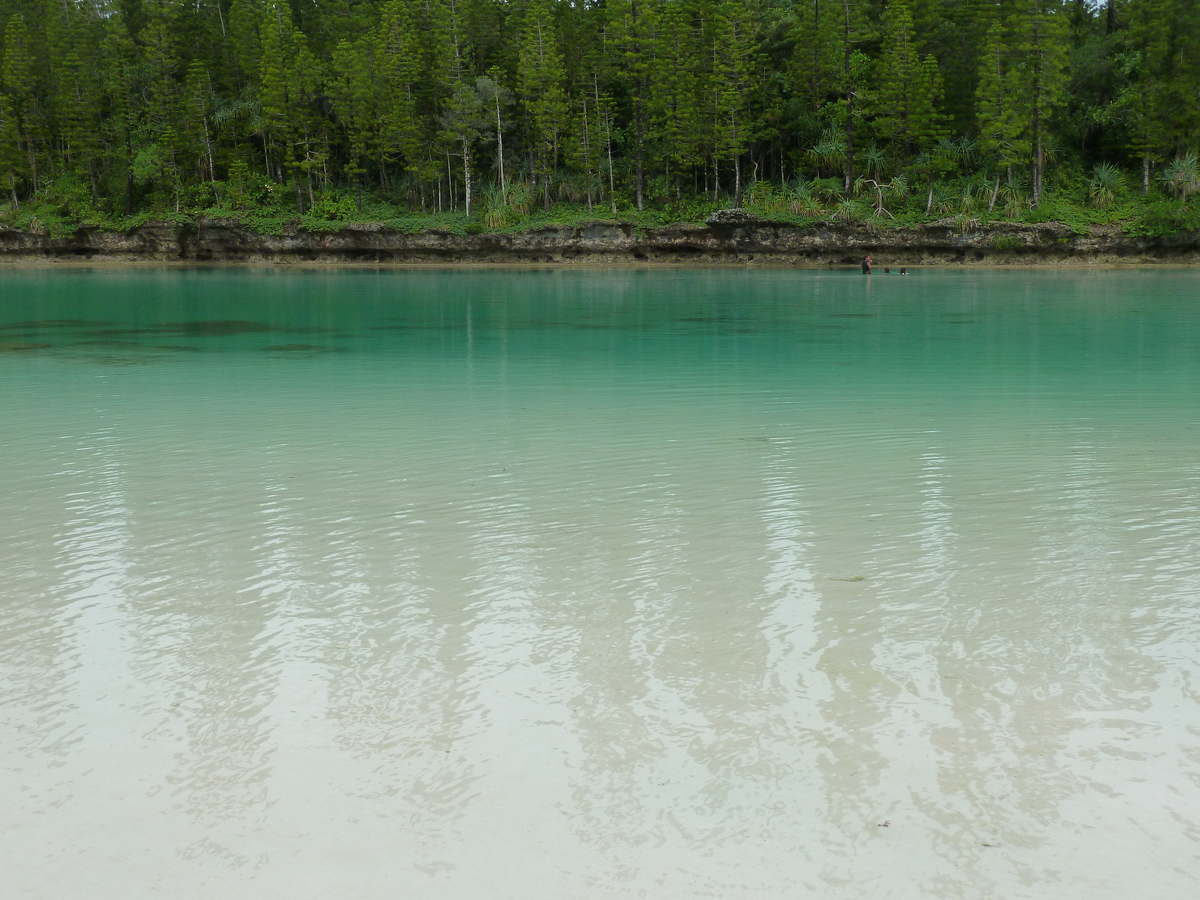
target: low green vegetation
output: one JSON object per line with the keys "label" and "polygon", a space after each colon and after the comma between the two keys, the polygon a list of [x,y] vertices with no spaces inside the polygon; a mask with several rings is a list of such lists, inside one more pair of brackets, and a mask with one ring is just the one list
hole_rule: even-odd
{"label": "low green vegetation", "polygon": [[[316,201],[301,214],[289,203],[264,200],[233,205],[184,205],[166,208],[149,205],[133,215],[114,214],[77,192],[62,195],[53,184],[18,206],[0,205],[0,226],[53,236],[68,236],[82,227],[126,232],[151,223],[190,225],[219,222],[239,225],[264,234],[280,234],[293,227],[315,232],[366,226],[381,227],[411,234],[437,230],[456,234],[513,233],[549,226],[575,225],[614,220],[643,229],[680,223],[701,225],[714,213],[730,207],[728,198],[665,202],[640,209],[623,196],[611,207],[566,200],[552,202],[549,210],[481,202],[469,216],[461,209],[424,212],[370,192],[359,193],[331,185],[316,195]],[[1094,186],[1083,178],[1054,186],[1036,209],[1022,195],[981,177],[942,178],[931,193],[911,191],[900,176],[879,186],[860,178],[848,199],[824,179],[796,179],[782,186],[763,181],[752,183],[741,207],[748,215],[767,221],[804,227],[825,223],[863,226],[873,230],[940,224],[965,232],[1003,223],[1062,223],[1083,235],[1096,225],[1112,225],[1133,236],[1164,238],[1184,232],[1200,232],[1200,207],[1183,204],[1155,189],[1145,197],[1124,179],[1107,187],[1112,199],[1100,206],[1088,198]],[[996,250],[1015,250],[1024,245],[1019,237],[999,235],[991,243]]]}
{"label": "low green vegetation", "polygon": [[1200,229],[1200,106],[1200,6],[1189,0],[1109,0],[1103,5],[1047,0],[930,0],[611,0],[599,5],[556,0],[326,0],[308,3],[256,0],[0,0],[0,226],[60,236],[81,227],[128,230],[150,222],[232,221],[271,234],[296,226],[323,231],[366,222],[405,231],[498,232],[617,219],[640,228],[705,221],[716,210],[738,208],[778,223],[854,223],[876,230],[938,221],[964,231],[1000,222],[1065,224],[1080,234],[1099,224],[1157,238]]}

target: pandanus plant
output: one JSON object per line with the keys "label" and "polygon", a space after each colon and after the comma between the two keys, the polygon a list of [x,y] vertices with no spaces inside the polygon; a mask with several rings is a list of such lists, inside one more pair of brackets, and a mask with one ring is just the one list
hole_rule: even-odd
{"label": "pandanus plant", "polygon": [[809,152],[810,157],[822,172],[836,172],[844,167],[847,153],[845,137],[838,128],[830,128],[825,131],[816,145],[811,148]]}
{"label": "pandanus plant", "polygon": [[878,182],[882,180],[884,171],[887,167],[888,160],[884,151],[879,147],[873,144],[866,148],[862,155],[862,163],[870,178]]}
{"label": "pandanus plant", "polygon": [[1163,184],[1184,206],[1187,202],[1189,197],[1200,192],[1200,161],[1195,152],[1189,151],[1178,156],[1169,164],[1162,177]]}
{"label": "pandanus plant", "polygon": [[814,183],[798,178],[785,188],[784,198],[788,209],[793,215],[802,216],[810,216],[819,214],[822,210],[822,205],[815,193]]}
{"label": "pandanus plant", "polygon": [[486,209],[484,217],[485,224],[490,228],[499,228],[516,222],[528,215],[532,206],[532,193],[529,186],[525,182],[515,181],[508,183],[507,190],[498,185],[489,188],[484,191],[484,200]]}
{"label": "pandanus plant", "polygon": [[1110,163],[1103,163],[1095,167],[1092,179],[1089,183],[1089,198],[1092,205],[1100,209],[1108,209],[1114,202],[1124,180],[1123,174],[1119,168]]}

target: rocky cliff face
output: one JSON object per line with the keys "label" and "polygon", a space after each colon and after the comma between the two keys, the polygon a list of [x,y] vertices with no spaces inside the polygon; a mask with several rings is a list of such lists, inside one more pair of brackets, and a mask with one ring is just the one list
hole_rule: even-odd
{"label": "rocky cliff face", "polygon": [[1153,262],[1200,263],[1200,235],[1183,235],[1169,240],[1127,237],[1116,226],[1098,226],[1082,236],[1061,225],[994,225],[963,231],[948,223],[879,231],[853,225],[796,226],[759,221],[743,215],[716,216],[706,225],[677,225],[641,230],[626,223],[601,221],[584,225],[543,227],[514,234],[461,235],[438,230],[412,235],[375,225],[350,225],[335,231],[311,232],[297,227],[279,235],[262,234],[236,223],[206,220],[191,226],[149,225],[124,233],[82,228],[67,238],[0,229],[0,260],[65,260],[190,262],[467,263],[525,263],[582,264],[645,263],[826,266],[856,264],[865,253],[874,256],[876,267],[905,265]]}

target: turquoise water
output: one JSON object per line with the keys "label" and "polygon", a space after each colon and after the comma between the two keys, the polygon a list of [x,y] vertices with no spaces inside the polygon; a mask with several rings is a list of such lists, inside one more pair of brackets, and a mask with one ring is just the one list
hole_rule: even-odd
{"label": "turquoise water", "polygon": [[0,872],[14,896],[57,898],[489,897],[1193,898],[1200,887],[1200,275],[1188,270],[917,272],[908,277],[788,271],[143,271],[0,272]]}

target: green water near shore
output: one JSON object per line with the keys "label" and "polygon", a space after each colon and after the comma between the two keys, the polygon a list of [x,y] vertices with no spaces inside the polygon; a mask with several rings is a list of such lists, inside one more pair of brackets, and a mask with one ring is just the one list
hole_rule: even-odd
{"label": "green water near shore", "polygon": [[247,272],[199,270],[0,272],[0,864],[16,896],[65,898],[346,896],[501,897],[1193,897],[1200,885],[1200,731],[1194,664],[1200,649],[1200,276],[1186,270],[918,272],[909,277],[784,271]]}

